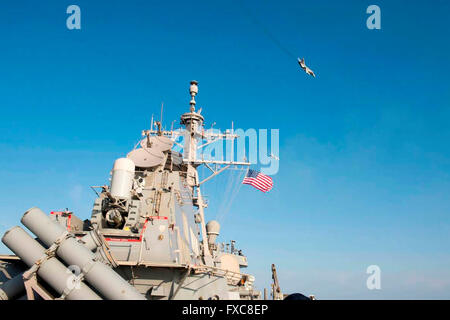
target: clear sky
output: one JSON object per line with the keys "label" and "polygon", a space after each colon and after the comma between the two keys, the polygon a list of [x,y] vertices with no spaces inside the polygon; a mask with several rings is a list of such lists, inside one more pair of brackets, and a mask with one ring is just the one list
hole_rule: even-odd
{"label": "clear sky", "polygon": [[[270,263],[277,264],[281,286],[284,291],[314,294],[320,299],[369,299],[450,298],[450,116],[449,59],[450,55],[448,14],[450,2],[442,0],[426,1],[266,1],[171,1],[20,1],[4,0],[0,5],[0,233],[17,224],[25,209],[36,205],[46,211],[69,208],[82,218],[88,218],[95,195],[88,186],[106,184],[114,159],[125,155],[139,139],[141,130],[149,127],[151,113],[158,114],[163,100],[167,124],[187,109],[189,80],[199,80],[198,105],[202,107],[207,123],[217,122],[217,127],[228,128],[232,120],[238,128],[280,128],[280,172],[273,176],[275,188],[266,194],[244,185],[222,223],[221,241],[235,239],[247,256],[259,290],[270,284]],[[81,30],[67,30],[66,9],[72,3],[81,7]],[[381,7],[381,30],[368,30],[366,9],[371,3]],[[381,268],[381,290],[368,290],[366,268],[375,264]],[[295,60],[278,45],[303,58],[318,76],[314,79],[301,71]]]}

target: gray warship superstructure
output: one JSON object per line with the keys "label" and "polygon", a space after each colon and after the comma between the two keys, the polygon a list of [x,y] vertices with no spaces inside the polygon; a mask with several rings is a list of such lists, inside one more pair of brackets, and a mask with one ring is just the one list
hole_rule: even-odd
{"label": "gray warship superstructure", "polygon": [[[116,160],[113,166],[109,185],[93,187],[98,196],[94,203],[91,218],[83,221],[70,211],[51,212],[49,216],[36,207],[25,212],[21,222],[34,234],[35,238],[18,226],[6,232],[1,241],[16,254],[0,256],[0,299],[212,299],[262,299],[261,292],[254,289],[254,277],[241,271],[248,265],[246,256],[236,246],[234,241],[225,246],[217,243],[216,239],[220,231],[220,224],[214,220],[206,222],[204,210],[207,206],[199,187],[225,170],[234,167],[246,168],[251,163],[219,159],[204,159],[198,156],[197,150],[219,139],[237,139],[232,129],[222,133],[215,133],[204,129],[202,112],[196,110],[197,81],[192,81],[190,87],[190,111],[181,115],[181,128],[177,130],[163,131],[161,122],[152,121],[150,129],[142,131],[142,139],[127,156]],[[201,164],[211,170],[210,175],[201,181],[197,169]],[[183,138],[182,153],[174,151],[178,136]],[[278,284],[272,294],[273,298],[282,299]]]}

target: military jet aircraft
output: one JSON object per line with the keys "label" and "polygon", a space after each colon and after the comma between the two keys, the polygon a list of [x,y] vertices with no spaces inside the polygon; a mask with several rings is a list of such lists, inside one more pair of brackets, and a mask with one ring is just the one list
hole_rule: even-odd
{"label": "military jet aircraft", "polygon": [[298,58],[298,62],[301,68],[308,74],[314,77],[316,77],[314,73],[311,69],[306,66],[304,58],[300,59],[301,58]]}

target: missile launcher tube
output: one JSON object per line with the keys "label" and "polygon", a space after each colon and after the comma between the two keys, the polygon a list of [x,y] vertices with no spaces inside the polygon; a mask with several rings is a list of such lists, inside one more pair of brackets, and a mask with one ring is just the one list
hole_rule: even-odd
{"label": "missile launcher tube", "polygon": [[83,243],[83,245],[86,247],[91,251],[96,251],[94,250],[100,247],[101,247],[101,242],[97,235],[96,235],[95,231],[90,231],[84,236],[79,240]]}
{"label": "missile launcher tube", "polygon": [[[112,300],[145,300],[145,297],[141,294],[123,278],[108,266],[101,262],[96,260],[96,256],[87,247],[80,243],[74,237],[70,237],[63,240],[56,251],[56,255],[68,265],[78,265],[84,274],[84,279],[106,298]],[[38,208],[32,208],[25,213],[21,220],[23,224],[39,238],[45,245],[50,246],[63,235],[66,231],[61,225],[53,221],[43,212]]]}
{"label": "missile launcher tube", "polygon": [[21,272],[20,274],[7,281],[0,286],[0,300],[11,300],[18,297],[25,292],[25,290],[23,278],[23,274]]}
{"label": "missile launcher tube", "polygon": [[[69,300],[102,300],[99,296],[83,282],[75,282],[74,274],[61,262],[55,257],[51,257],[41,262],[37,271],[37,275],[41,278],[59,294],[66,294],[65,298]],[[21,228],[17,226],[6,232],[1,241],[18,256],[20,257],[25,264],[31,267],[46,254],[46,249]],[[69,289],[72,284],[74,286],[72,290]]]}

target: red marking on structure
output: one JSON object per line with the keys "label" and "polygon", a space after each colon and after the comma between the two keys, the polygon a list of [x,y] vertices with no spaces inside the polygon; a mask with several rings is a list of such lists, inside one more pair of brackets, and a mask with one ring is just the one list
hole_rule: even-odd
{"label": "red marking on structure", "polygon": [[[141,233],[139,239],[121,238],[105,238],[106,241],[121,242],[142,242],[144,232],[145,232],[147,224],[149,220],[148,218],[145,222]],[[167,219],[166,216],[165,218]]]}
{"label": "red marking on structure", "polygon": [[69,215],[67,223],[67,230],[70,231],[71,231],[71,219],[72,215]]}
{"label": "red marking on structure", "polygon": [[162,216],[151,216],[147,219],[153,220],[151,219],[159,219],[168,220],[168,217]]}
{"label": "red marking on structure", "polygon": [[115,242],[141,242],[141,239],[136,239],[120,238],[105,238],[106,241]]}
{"label": "red marking on structure", "polygon": [[55,215],[61,215],[66,214],[68,215],[67,224],[67,231],[71,231],[71,222],[72,212],[62,211],[51,211],[50,214]]}

